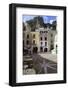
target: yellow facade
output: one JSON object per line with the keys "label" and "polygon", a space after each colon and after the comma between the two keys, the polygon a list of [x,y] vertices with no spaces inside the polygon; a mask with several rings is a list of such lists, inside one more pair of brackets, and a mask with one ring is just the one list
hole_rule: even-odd
{"label": "yellow facade", "polygon": [[[32,45],[34,45],[33,41],[35,41],[35,46],[39,47],[39,39],[40,41],[39,36],[40,35],[39,32],[31,32],[32,40]],[[35,37],[34,38],[34,36],[35,36]]]}
{"label": "yellow facade", "polygon": [[[38,48],[38,52],[39,51],[39,47],[40,43],[39,45],[40,41],[40,38],[39,37],[40,33],[39,32],[35,32],[31,31],[33,32],[29,31],[31,32],[28,31],[27,33],[27,31],[23,33],[24,38],[23,36],[24,43],[24,47],[27,48],[31,48],[31,52],[33,52],[33,48],[36,47]],[[29,35],[29,38],[27,38],[27,35]],[[27,44],[27,41],[29,41],[29,44]]]}

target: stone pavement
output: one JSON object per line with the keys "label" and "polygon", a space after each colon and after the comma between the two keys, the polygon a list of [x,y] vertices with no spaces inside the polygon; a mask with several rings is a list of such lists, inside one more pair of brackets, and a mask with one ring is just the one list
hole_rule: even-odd
{"label": "stone pavement", "polygon": [[57,73],[57,63],[53,62],[55,61],[49,60],[47,59],[42,57],[41,55],[37,54],[33,54],[32,59],[33,57],[33,62],[34,68],[36,72],[36,74],[40,74],[53,73]]}
{"label": "stone pavement", "polygon": [[23,73],[24,75],[28,75],[35,74],[36,73],[33,67],[33,61],[31,56],[29,55],[27,55],[23,57]]}
{"label": "stone pavement", "polygon": [[[34,54],[30,56],[29,55],[25,56],[24,55],[24,59],[23,62],[24,60],[23,67],[24,65],[23,70],[23,74],[25,75],[38,74],[42,74],[53,73],[57,73],[57,56],[53,55],[49,53],[44,53],[46,54],[42,53],[38,53]],[[54,61],[54,59],[55,59],[55,60]]]}
{"label": "stone pavement", "polygon": [[46,53],[40,53],[37,55],[39,55],[43,58],[45,58],[56,63],[57,63],[57,55],[56,54]]}

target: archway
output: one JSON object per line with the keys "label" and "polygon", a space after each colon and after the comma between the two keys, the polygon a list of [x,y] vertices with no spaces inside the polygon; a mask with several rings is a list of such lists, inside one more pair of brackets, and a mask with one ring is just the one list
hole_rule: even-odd
{"label": "archway", "polygon": [[37,47],[33,47],[33,53],[37,53],[38,49]]}
{"label": "archway", "polygon": [[44,48],[44,52],[47,52],[47,48]]}

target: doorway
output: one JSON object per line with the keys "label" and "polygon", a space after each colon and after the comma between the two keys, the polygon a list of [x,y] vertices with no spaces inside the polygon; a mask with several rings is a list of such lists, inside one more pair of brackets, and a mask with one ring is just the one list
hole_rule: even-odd
{"label": "doorway", "polygon": [[47,52],[47,48],[46,49],[45,47],[44,52]]}
{"label": "doorway", "polygon": [[33,53],[37,53],[38,49],[37,47],[33,47]]}

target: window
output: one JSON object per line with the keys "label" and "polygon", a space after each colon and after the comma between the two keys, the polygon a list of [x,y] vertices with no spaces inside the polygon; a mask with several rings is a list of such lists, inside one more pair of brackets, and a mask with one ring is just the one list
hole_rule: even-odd
{"label": "window", "polygon": [[43,52],[43,47],[40,47],[40,52]]}
{"label": "window", "polygon": [[24,39],[23,41],[23,47],[24,45]]}
{"label": "window", "polygon": [[33,38],[35,38],[35,34],[33,34]]}
{"label": "window", "polygon": [[47,40],[47,37],[45,37],[45,40]]}
{"label": "window", "polygon": [[40,40],[42,40],[42,37],[40,37]]}
{"label": "window", "polygon": [[47,48],[44,48],[44,52],[47,52]]}
{"label": "window", "polygon": [[35,40],[33,40],[33,44],[35,44]]}
{"label": "window", "polygon": [[29,40],[28,41],[27,39],[26,44],[29,45]]}
{"label": "window", "polygon": [[29,38],[29,34],[27,34],[27,38]]}
{"label": "window", "polygon": [[44,42],[41,42],[41,46],[43,43]]}
{"label": "window", "polygon": [[47,46],[47,42],[45,42],[45,46]]}

